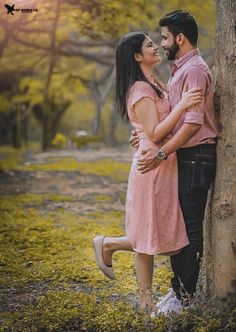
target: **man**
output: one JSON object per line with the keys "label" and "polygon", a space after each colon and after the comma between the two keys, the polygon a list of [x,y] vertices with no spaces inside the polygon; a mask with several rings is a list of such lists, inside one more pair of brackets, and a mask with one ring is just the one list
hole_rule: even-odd
{"label": "man", "polygon": [[[158,23],[162,28],[162,40],[161,45],[166,52],[168,60],[176,60],[172,65],[172,72],[168,82],[168,93],[171,110],[179,102],[183,91],[196,87],[201,87],[204,95],[204,101],[188,110],[182,117],[173,132],[173,137],[159,149],[150,149],[141,152],[143,156],[138,162],[138,170],[144,173],[157,166],[173,152],[177,152],[179,183],[179,199],[185,222],[190,244],[183,249],[180,253],[171,257],[171,265],[174,275],[171,281],[172,287],[169,292],[158,305],[161,311],[166,314],[172,311],[181,312],[184,306],[188,305],[195,292],[203,250],[203,221],[208,191],[215,175],[216,159],[216,145],[217,131],[215,121],[213,105],[213,82],[208,66],[201,57],[197,48],[198,28],[193,16],[186,12],[179,10],[164,16]],[[137,136],[133,135],[130,140],[132,145],[137,145]]]}

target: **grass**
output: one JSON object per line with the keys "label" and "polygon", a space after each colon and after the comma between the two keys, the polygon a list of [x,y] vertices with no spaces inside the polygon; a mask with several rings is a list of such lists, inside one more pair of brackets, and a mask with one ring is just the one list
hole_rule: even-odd
{"label": "grass", "polygon": [[[96,267],[91,241],[96,234],[108,234],[112,236],[124,235],[124,212],[113,209],[114,195],[124,201],[126,192],[118,190],[111,195],[98,193],[82,195],[81,200],[89,205],[99,203],[96,210],[77,213],[58,207],[58,202],[76,202],[76,197],[56,193],[36,194],[32,193],[5,195],[0,196],[0,286],[1,293],[0,314],[0,331],[9,332],[42,331],[115,331],[194,332],[232,331],[236,330],[235,314],[233,311],[227,318],[213,313],[202,303],[197,306],[201,309],[184,311],[183,315],[151,319],[137,310],[137,291],[133,263],[133,253],[115,253],[113,260],[116,277],[114,281],[108,280]],[[9,148],[0,148],[1,170],[15,170],[27,172],[77,171],[81,174],[104,177],[111,182],[127,181],[129,165],[108,159],[79,163],[75,158],[61,158],[47,159],[44,164],[24,165],[24,149],[17,152]],[[166,294],[172,273],[167,258],[159,257],[155,259],[154,284],[154,294]],[[110,209],[102,210],[102,203],[110,204]]]}
{"label": "grass", "polygon": [[[132,325],[131,318],[139,317],[140,323],[144,324],[144,318],[133,309],[131,305],[126,303],[128,297],[132,298],[131,302],[134,306],[136,302],[136,285],[133,268],[133,255],[129,253],[121,253],[114,255],[114,264],[117,278],[114,282],[107,280],[98,270],[95,264],[91,241],[96,234],[105,234],[109,228],[109,234],[115,236],[124,234],[123,225],[123,213],[118,211],[86,213],[80,216],[61,209],[54,211],[42,212],[40,208],[45,200],[49,199],[48,195],[22,195],[11,196],[13,197],[3,196],[0,202],[0,209],[3,219],[1,226],[1,239],[0,246],[1,258],[0,262],[1,268],[1,276],[0,283],[9,293],[17,289],[27,298],[27,291],[35,285],[45,285],[45,291],[35,293],[34,305],[30,304],[24,305],[15,303],[16,309],[10,312],[3,312],[2,323],[2,330],[12,327],[16,330],[39,329],[47,327],[48,330],[59,328],[68,321],[75,320],[74,324],[80,322],[82,328],[89,328],[95,325],[98,329],[108,326],[115,331],[115,325],[118,329],[118,320],[112,320],[108,317],[119,311],[119,316],[123,321],[120,326]],[[170,271],[162,258],[163,263],[156,274],[156,283],[161,281],[161,292],[167,291]],[[121,308],[126,309],[120,312]]]}
{"label": "grass", "polygon": [[14,171],[14,170],[31,172],[36,171],[43,171],[47,172],[54,171],[69,172],[76,171],[82,174],[87,175],[94,175],[98,176],[107,177],[114,181],[121,182],[127,180],[127,176],[130,168],[130,163],[118,162],[108,158],[100,159],[95,161],[89,162],[79,162],[74,158],[70,157],[64,158],[60,157],[56,158],[50,158],[46,159],[43,163],[38,163],[36,162],[28,164],[23,164],[23,158],[26,148],[23,148],[19,150],[16,150],[10,147],[0,147],[0,170],[5,171]]}

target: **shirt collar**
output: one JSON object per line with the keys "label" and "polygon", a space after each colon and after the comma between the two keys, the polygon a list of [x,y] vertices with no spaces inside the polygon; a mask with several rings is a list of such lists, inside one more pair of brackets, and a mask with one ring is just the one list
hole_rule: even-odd
{"label": "shirt collar", "polygon": [[188,52],[181,57],[173,63],[174,67],[180,68],[182,65],[192,57],[196,55],[200,55],[199,49],[197,48],[195,49],[194,49]]}

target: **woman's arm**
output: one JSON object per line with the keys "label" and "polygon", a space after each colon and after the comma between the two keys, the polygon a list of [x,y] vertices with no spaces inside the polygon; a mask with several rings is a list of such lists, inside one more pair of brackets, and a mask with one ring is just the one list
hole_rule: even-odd
{"label": "woman's arm", "polygon": [[139,100],[135,105],[135,112],[138,118],[144,129],[144,131],[151,141],[155,143],[159,143],[166,137],[167,137],[176,125],[184,111],[190,107],[199,103],[202,102],[203,99],[200,88],[193,88],[187,92],[183,93],[183,97],[180,101],[166,118],[160,122],[159,122],[156,109],[156,104],[151,98],[145,97]]}

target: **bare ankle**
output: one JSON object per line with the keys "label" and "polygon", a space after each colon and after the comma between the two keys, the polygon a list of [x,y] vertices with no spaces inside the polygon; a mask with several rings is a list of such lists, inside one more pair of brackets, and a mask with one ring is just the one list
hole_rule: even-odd
{"label": "bare ankle", "polygon": [[152,298],[153,297],[149,297],[150,296],[140,299],[140,303],[139,305],[140,309],[151,309],[154,305]]}
{"label": "bare ankle", "polygon": [[104,252],[109,252],[113,253],[115,251],[114,248],[113,243],[111,242],[109,237],[105,237],[104,240],[103,244],[103,248]]}

